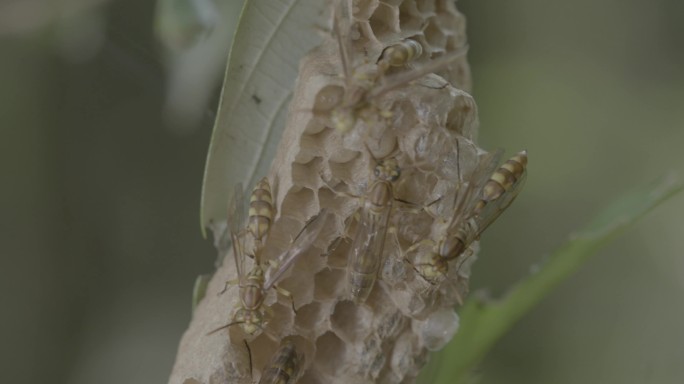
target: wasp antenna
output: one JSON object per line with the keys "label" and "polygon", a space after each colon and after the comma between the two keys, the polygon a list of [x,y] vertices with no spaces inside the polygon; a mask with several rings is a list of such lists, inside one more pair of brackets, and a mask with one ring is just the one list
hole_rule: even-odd
{"label": "wasp antenna", "polygon": [[249,361],[250,375],[252,378],[253,380],[253,362],[252,358],[251,349],[246,339],[243,339],[243,341],[247,350],[248,354]]}
{"label": "wasp antenna", "polygon": [[206,334],[207,336],[215,333],[219,331],[230,327],[234,325],[246,323],[243,321],[239,321],[237,322],[232,322],[230,323],[215,329],[211,331]]}
{"label": "wasp antenna", "polygon": [[334,10],[333,19],[333,33],[337,40],[341,63],[345,79],[349,79],[351,76],[351,72],[349,66],[349,53],[346,45],[348,36],[346,34],[343,36],[340,24],[341,19],[345,17],[350,18],[349,13],[348,5],[346,0],[342,0]]}
{"label": "wasp antenna", "polygon": [[377,158],[376,158],[369,146],[366,139],[363,142],[364,146],[371,157],[376,164],[381,160]]}

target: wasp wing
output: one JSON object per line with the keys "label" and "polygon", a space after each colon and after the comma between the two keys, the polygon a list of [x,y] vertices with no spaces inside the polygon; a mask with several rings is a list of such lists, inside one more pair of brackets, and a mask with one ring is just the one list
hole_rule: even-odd
{"label": "wasp wing", "polygon": [[238,182],[235,186],[233,195],[229,201],[228,208],[228,230],[231,236],[233,251],[233,255],[239,279],[244,275],[244,261],[245,257],[244,252],[244,244],[240,242],[242,228],[241,227],[244,222],[244,194],[242,184]]}
{"label": "wasp wing", "polygon": [[278,262],[277,269],[271,273],[264,285],[264,292],[269,289],[281,278],[284,273],[295,261],[298,257],[312,245],[319,235],[328,220],[329,214],[326,209],[322,209],[319,214],[307,222],[304,227],[295,238],[287,251],[277,258]]}
{"label": "wasp wing", "polygon": [[454,52],[444,55],[416,68],[398,73],[394,75],[387,77],[383,83],[369,91],[366,96],[367,101],[405,85],[426,75],[446,68],[455,61],[467,54],[468,45]]}
{"label": "wasp wing", "polygon": [[351,17],[349,10],[348,0],[339,0],[337,6],[333,12],[333,33],[337,40],[341,63],[345,80],[348,82],[351,78],[351,74],[350,70],[351,64],[349,60],[349,33],[351,26]]}
{"label": "wasp wing", "polygon": [[367,208],[360,210],[361,218],[351,248],[351,256],[348,267],[354,272],[366,275],[371,275],[378,272],[381,263],[385,240],[392,205],[390,200],[380,211],[372,212]]}
{"label": "wasp wing", "polygon": [[497,198],[486,203],[474,218],[477,225],[477,230],[475,234],[475,239],[494,222],[501,214],[505,210],[511,205],[522,189],[527,177],[526,169],[525,168],[523,174],[512,184],[510,188]]}
{"label": "wasp wing", "polygon": [[501,156],[503,151],[501,149],[487,153],[481,156],[476,167],[471,173],[468,178],[467,184],[464,188],[461,182],[461,189],[466,188],[456,193],[453,214],[448,226],[448,233],[452,232],[465,223],[473,213],[474,207],[478,201],[482,191],[487,182],[498,165]]}

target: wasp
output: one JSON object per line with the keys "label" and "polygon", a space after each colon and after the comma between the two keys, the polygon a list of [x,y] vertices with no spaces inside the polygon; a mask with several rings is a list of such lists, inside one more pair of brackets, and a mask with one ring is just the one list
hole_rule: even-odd
{"label": "wasp", "polygon": [[293,311],[295,311],[294,301],[291,293],[277,286],[276,284],[289,267],[293,264],[298,257],[311,246],[318,236],[327,220],[327,213],[324,209],[315,217],[308,222],[292,242],[288,250],[282,253],[271,265],[273,269],[267,279],[265,272],[265,266],[257,253],[253,255],[254,265],[250,271],[246,273],[245,260],[247,256],[244,251],[240,227],[243,221],[241,210],[243,197],[242,185],[238,184],[229,205],[229,224],[233,248],[234,259],[238,276],[235,280],[227,281],[224,290],[230,285],[239,285],[240,306],[233,316],[232,322],[208,333],[210,334],[234,325],[240,325],[243,331],[249,335],[254,336],[264,330],[267,320],[265,315],[268,310],[263,304],[267,292],[272,288],[282,295],[290,299]]}
{"label": "wasp", "polygon": [[[251,258],[260,253],[263,247],[263,243],[269,232],[276,212],[273,202],[271,187],[267,177],[263,177],[254,187],[250,195],[249,203],[247,224],[246,228],[242,229],[234,236],[230,238],[241,238],[246,234],[250,234],[253,242],[252,252],[247,254]],[[233,199],[229,204],[229,216],[240,221],[235,223],[228,223],[233,225],[232,229],[234,230],[240,227],[243,219],[242,215],[236,216],[238,213],[242,213],[244,208],[244,195],[242,191],[242,185],[238,184],[235,189]],[[224,292],[229,284],[228,283],[220,293]]]}
{"label": "wasp", "polygon": [[448,272],[448,262],[457,258],[465,252],[468,248],[499,216],[503,211],[507,209],[520,192],[526,178],[527,155],[526,151],[519,152],[494,171],[498,163],[499,151],[485,155],[479,162],[463,192],[457,193],[452,217],[444,224],[443,237],[438,241],[428,239],[415,244],[407,249],[406,253],[410,253],[421,245],[429,245],[432,249],[428,252],[420,253],[412,264],[415,270],[427,281],[432,284],[438,284]]}
{"label": "wasp", "polygon": [[258,384],[294,384],[298,380],[303,368],[305,359],[303,354],[299,353],[295,344],[290,339],[285,339],[272,357],[270,362],[263,371]]}
{"label": "wasp", "polygon": [[379,161],[375,167],[374,172],[375,179],[369,188],[359,213],[360,215],[358,226],[351,248],[351,253],[348,266],[348,280],[351,297],[358,302],[362,302],[366,300],[372,289],[381,264],[384,245],[394,198],[393,184],[400,176],[401,171],[395,159],[390,159],[385,161]]}
{"label": "wasp", "polygon": [[348,264],[348,282],[351,298],[357,302],[364,302],[369,295],[375,283],[382,259],[384,245],[394,201],[398,201],[411,204],[395,197],[393,183],[398,180],[401,174],[401,170],[395,157],[380,160],[375,158],[371,151],[367,148],[370,155],[375,162],[373,182],[362,197],[338,191],[328,184],[328,188],[337,194],[361,200],[360,206],[355,215],[358,223],[353,237]]}
{"label": "wasp", "polygon": [[370,120],[377,117],[388,118],[392,116],[392,111],[380,110],[372,102],[384,94],[410,82],[450,65],[453,61],[463,56],[467,51],[467,47],[444,56],[418,68],[397,73],[390,76],[385,76],[388,68],[404,66],[422,55],[423,51],[422,45],[418,41],[411,39],[406,39],[392,44],[385,48],[376,63],[366,62],[356,65],[350,57],[350,34],[352,17],[349,12],[347,0],[341,0],[333,18],[333,33],[336,37],[344,79],[344,92],[338,105],[332,109],[330,117],[334,128],[343,133],[352,129],[359,118]]}

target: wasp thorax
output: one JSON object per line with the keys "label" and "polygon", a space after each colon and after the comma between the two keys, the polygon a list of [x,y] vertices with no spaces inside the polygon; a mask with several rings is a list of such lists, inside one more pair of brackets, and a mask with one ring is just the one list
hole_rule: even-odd
{"label": "wasp thorax", "polygon": [[244,307],[251,310],[255,310],[259,308],[263,302],[264,298],[263,291],[261,287],[261,281],[259,281],[259,285],[248,285],[242,288],[241,298],[242,297]]}
{"label": "wasp thorax", "polygon": [[342,133],[350,131],[354,126],[356,122],[356,118],[353,111],[349,108],[334,108],[331,113],[330,119],[334,128]]}
{"label": "wasp thorax", "polygon": [[448,261],[435,252],[425,252],[418,255],[414,263],[414,268],[425,280],[431,284],[438,284],[440,281],[446,274],[448,270]]}

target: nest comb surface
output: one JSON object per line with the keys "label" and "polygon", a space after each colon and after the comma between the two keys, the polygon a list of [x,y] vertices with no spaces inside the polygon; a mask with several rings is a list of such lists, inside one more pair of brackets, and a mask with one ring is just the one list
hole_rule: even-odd
{"label": "nest comb surface", "polygon": [[[429,351],[439,349],[447,340],[442,335],[455,332],[458,320],[452,309],[458,295],[466,295],[469,267],[450,268],[449,278],[437,287],[429,285],[404,262],[406,248],[424,238],[436,238],[440,219],[445,222],[450,214],[449,198],[468,180],[482,152],[474,143],[478,122],[474,99],[461,89],[469,87],[469,71],[464,57],[437,72],[380,96],[375,102],[393,113],[383,123],[358,121],[356,127],[346,135],[333,130],[329,117],[331,89],[345,91],[336,40],[332,35],[327,42],[303,59],[288,122],[270,174],[278,214],[265,245],[264,258],[269,259],[286,249],[305,221],[325,207],[335,215],[313,247],[298,259],[279,285],[293,293],[297,311],[296,315],[285,300],[270,292],[265,303],[275,314],[267,326],[268,333],[249,339],[254,373],[250,374],[249,356],[244,344],[245,334],[237,327],[210,336],[206,333],[230,321],[239,303],[237,287],[217,296],[226,281],[237,277],[231,257],[224,257],[224,264],[217,270],[182,340],[169,383],[253,383],[278,347],[278,338],[290,337],[305,356],[304,374],[299,383],[411,383],[427,360]],[[464,20],[450,0],[398,1],[352,1],[353,21],[350,30],[352,58],[377,60],[384,48],[408,36],[422,43],[424,52],[412,65],[416,67],[465,45]],[[394,209],[390,221],[396,235],[387,235],[384,265],[367,302],[358,304],[348,300],[346,270],[349,241],[330,248],[335,239],[343,235],[345,227],[361,204],[359,199],[340,197],[330,190],[329,184],[355,195],[363,195],[373,179],[374,159],[390,155],[396,158],[403,171],[393,190],[400,199],[424,205],[444,197],[434,208],[437,218],[424,212]],[[215,243],[221,255],[231,253],[224,223],[214,224]],[[470,256],[476,251],[476,244],[471,247]]]}

